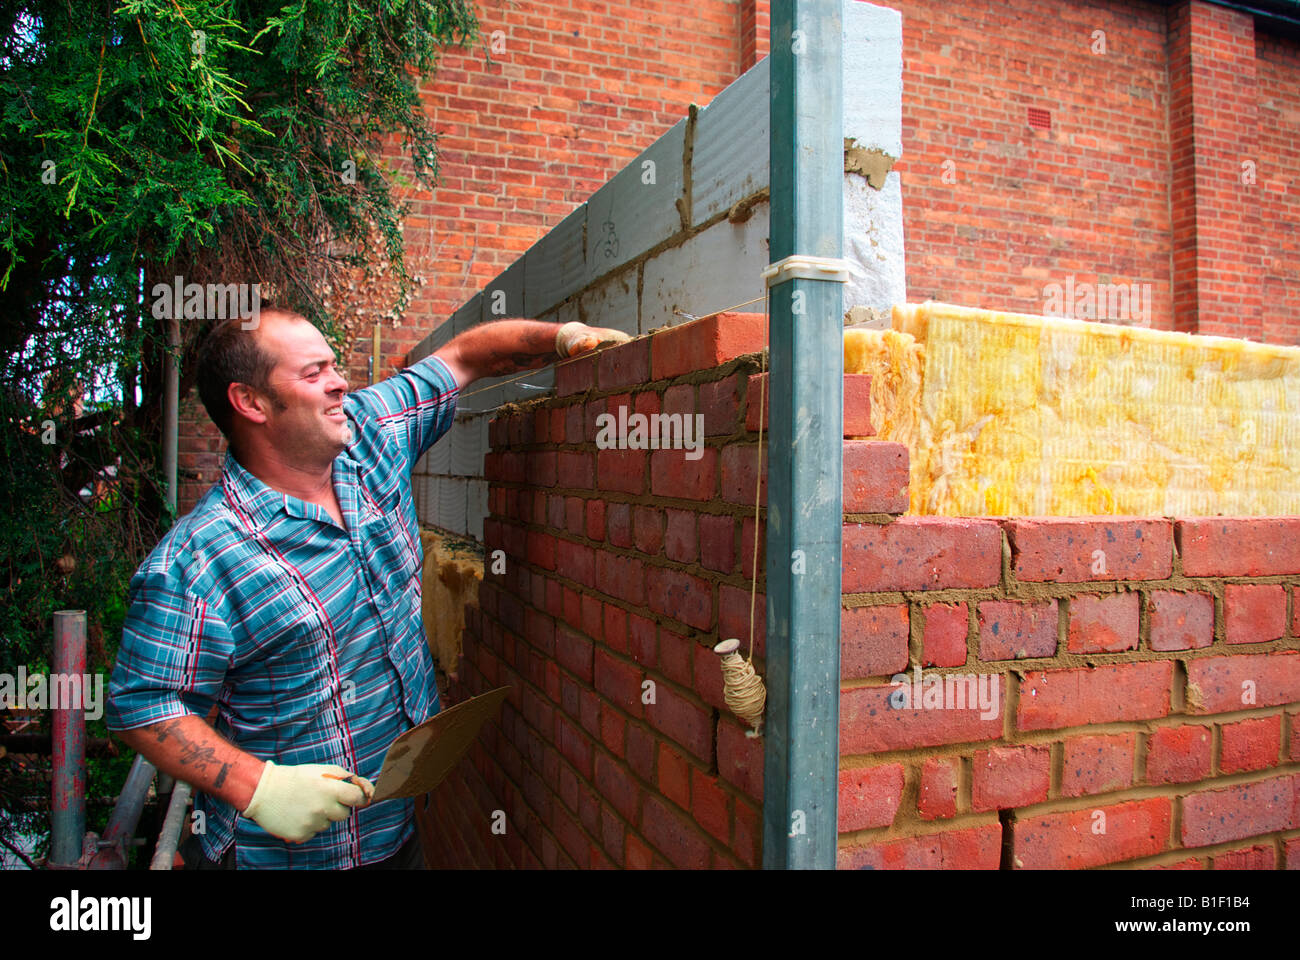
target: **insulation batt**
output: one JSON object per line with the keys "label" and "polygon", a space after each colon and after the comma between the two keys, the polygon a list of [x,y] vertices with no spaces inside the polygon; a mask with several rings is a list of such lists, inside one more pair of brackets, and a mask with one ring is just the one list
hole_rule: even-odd
{"label": "insulation batt", "polygon": [[1300,348],[1086,321],[1006,313],[929,302],[894,306],[891,330],[849,329],[844,334],[845,373],[871,373],[871,417],[879,439],[905,443],[910,453],[910,513],[961,516],[1061,515],[1295,515],[1300,507]]}

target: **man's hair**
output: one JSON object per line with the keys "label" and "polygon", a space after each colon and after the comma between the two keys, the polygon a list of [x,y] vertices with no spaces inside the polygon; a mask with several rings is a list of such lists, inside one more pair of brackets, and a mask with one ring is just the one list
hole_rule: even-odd
{"label": "man's hair", "polygon": [[[243,383],[271,396],[279,407],[278,398],[269,384],[269,377],[277,359],[262,348],[255,329],[246,330],[242,327],[247,321],[240,318],[232,318],[216,324],[201,344],[197,362],[198,391],[202,402],[210,417],[229,442],[235,414],[228,398],[228,386],[233,383]],[[291,311],[263,305],[259,313],[273,312],[294,316]]]}

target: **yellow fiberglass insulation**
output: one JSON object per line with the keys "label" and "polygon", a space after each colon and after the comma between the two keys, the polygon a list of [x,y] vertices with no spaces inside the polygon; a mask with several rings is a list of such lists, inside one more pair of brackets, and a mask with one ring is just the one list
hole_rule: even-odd
{"label": "yellow fiberglass insulation", "polygon": [[462,637],[465,625],[465,607],[478,605],[478,587],[483,578],[483,563],[481,555],[467,542],[437,531],[421,529],[421,539],[424,555],[422,578],[422,612],[431,651],[438,666],[452,678],[456,678],[462,651]]}
{"label": "yellow fiberglass insulation", "polygon": [[845,372],[872,374],[872,420],[879,438],[907,444],[911,460],[910,513],[952,515],[1293,515],[1300,508],[1300,348],[1076,320],[1004,313],[930,302],[895,306],[892,330],[845,330]]}

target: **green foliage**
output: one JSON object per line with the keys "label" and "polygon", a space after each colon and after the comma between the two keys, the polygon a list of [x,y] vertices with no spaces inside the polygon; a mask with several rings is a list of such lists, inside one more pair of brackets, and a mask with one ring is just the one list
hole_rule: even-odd
{"label": "green foliage", "polygon": [[[111,668],[132,572],[171,521],[159,476],[164,359],[171,348],[153,290],[158,283],[262,283],[263,294],[303,312],[339,344],[338,292],[359,276],[383,274],[396,281],[390,311],[404,310],[415,285],[404,263],[396,144],[415,182],[430,189],[437,175],[436,138],[421,107],[418,88],[446,47],[470,44],[478,35],[472,5],[464,0],[104,0],[22,0],[0,4],[0,88],[0,425],[0,672],[48,662],[54,610],[84,607],[91,625],[90,670]],[[192,387],[197,343],[215,318],[182,319],[179,367],[182,396]],[[124,760],[91,765],[92,789],[119,790]],[[0,791],[0,837],[31,811],[17,809],[12,792]],[[0,781],[13,780],[10,758],[0,760]]]}

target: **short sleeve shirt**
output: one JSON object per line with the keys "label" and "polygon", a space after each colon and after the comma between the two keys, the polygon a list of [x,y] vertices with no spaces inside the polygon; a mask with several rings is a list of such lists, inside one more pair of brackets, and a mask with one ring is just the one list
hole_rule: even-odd
{"label": "short sleeve shirt", "polygon": [[[190,714],[205,717],[217,705],[216,730],[246,753],[278,764],[333,763],[375,780],[390,742],[441,709],[421,609],[422,550],[409,476],[416,461],[453,423],[458,392],[455,379],[443,361],[432,356],[371,387],[344,396],[343,408],[352,425],[353,440],[333,462],[333,482],[347,529],[340,528],[324,509],[268,487],[227,454],[221,477],[155,547],[132,578],[122,642],[111,679],[106,719],[110,730],[127,730]],[[359,809],[302,844],[288,844],[215,797],[200,794],[195,802],[206,818],[202,844],[206,857],[217,861],[235,844],[238,868],[346,868],[377,862],[394,854],[413,831],[413,801],[397,798]]]}

